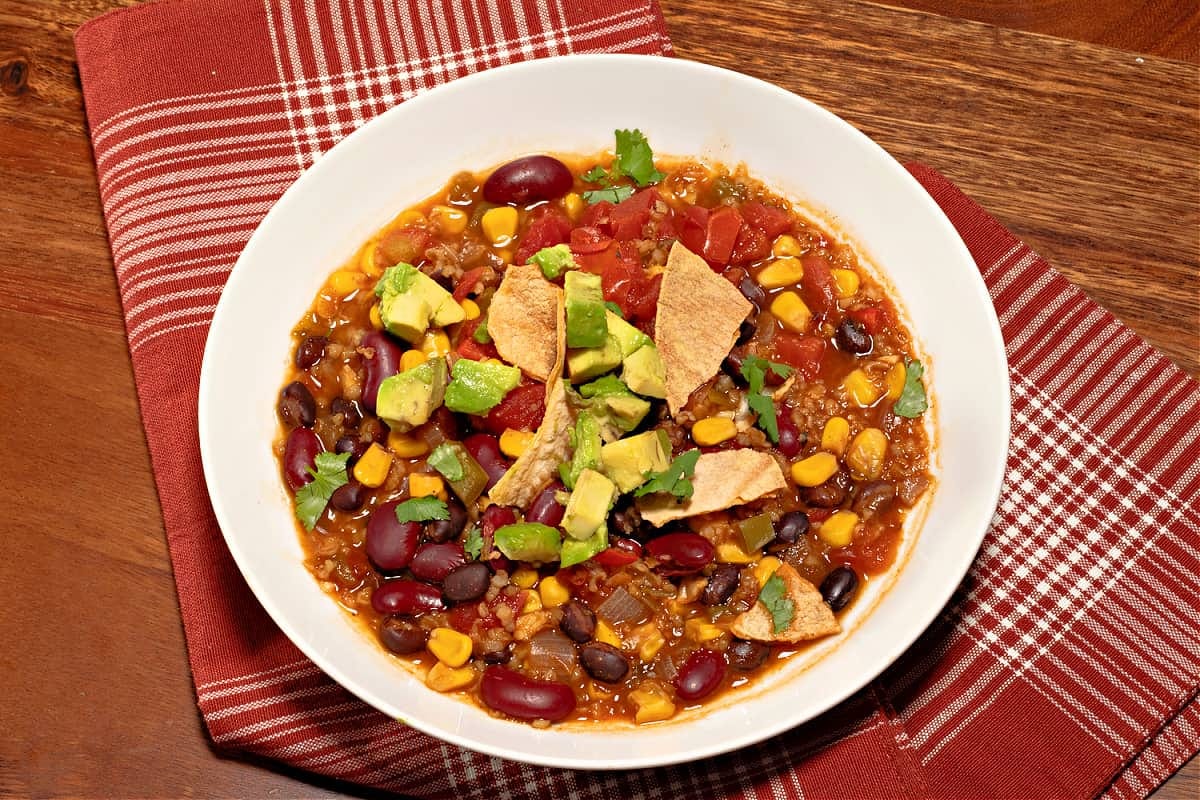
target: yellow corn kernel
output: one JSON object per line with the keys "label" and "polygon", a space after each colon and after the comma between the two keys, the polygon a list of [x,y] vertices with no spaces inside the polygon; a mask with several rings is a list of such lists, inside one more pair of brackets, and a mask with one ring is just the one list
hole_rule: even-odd
{"label": "yellow corn kernel", "polygon": [[445,492],[444,482],[441,476],[422,473],[414,473],[409,476],[409,492],[411,497],[439,496]]}
{"label": "yellow corn kernel", "polygon": [[719,563],[738,564],[748,564],[753,562],[757,555],[747,553],[743,547],[736,542],[730,541],[726,541],[717,545],[716,550],[716,559]]}
{"label": "yellow corn kernel", "polygon": [[449,206],[440,205],[431,208],[430,219],[437,225],[441,232],[448,234],[460,234],[465,230],[469,221],[468,216],[463,210]]}
{"label": "yellow corn kernel", "polygon": [[847,269],[832,269],[830,271],[834,281],[837,297],[843,299],[854,296],[858,291],[860,284],[860,279],[858,275],[855,271]]}
{"label": "yellow corn kernel", "polygon": [[488,210],[482,216],[480,223],[484,236],[494,247],[501,248],[510,244],[515,236],[519,217],[517,209],[510,206],[500,206]]}
{"label": "yellow corn kernel", "polygon": [[539,593],[543,607],[553,608],[565,605],[570,599],[570,591],[554,576],[546,576],[539,584]]}
{"label": "yellow corn kernel", "polygon": [[581,214],[584,208],[584,202],[581,196],[575,192],[569,192],[563,199],[563,206],[566,213],[572,222],[576,221]]}
{"label": "yellow corn kernel", "polygon": [[411,209],[401,213],[396,220],[397,224],[401,226],[421,225],[426,222],[426,216],[420,211],[415,209]]}
{"label": "yellow corn kernel", "polygon": [[402,458],[416,458],[424,455],[429,452],[429,446],[427,442],[420,438],[393,431],[388,434],[387,447],[395,456]]}
{"label": "yellow corn kernel", "polygon": [[693,618],[687,620],[684,625],[685,636],[693,641],[701,644],[712,641],[721,637],[725,633],[721,628],[702,618]]}
{"label": "yellow corn kernel", "polygon": [[633,634],[638,643],[638,654],[643,662],[650,662],[665,644],[665,640],[661,632],[653,622],[647,622],[635,629]]}
{"label": "yellow corn kernel", "polygon": [[622,642],[610,625],[603,620],[597,619],[594,638],[597,641],[608,644],[616,648],[620,649],[624,646]]}
{"label": "yellow corn kernel", "polygon": [[858,516],[854,512],[843,510],[836,512],[817,527],[817,533],[820,538],[832,547],[844,547],[852,541],[855,530],[858,524]]}
{"label": "yellow corn kernel", "polygon": [[465,298],[459,303],[463,310],[466,320],[473,320],[479,318],[481,314],[481,310],[477,303],[469,298]]}
{"label": "yellow corn kernel", "polygon": [[513,459],[520,457],[527,449],[534,436],[533,432],[510,429],[505,429],[499,440],[499,445],[501,452]]}
{"label": "yellow corn kernel", "polygon": [[666,693],[657,687],[647,688],[640,688],[630,692],[629,697],[637,707],[635,715],[635,723],[640,724],[668,719],[675,713],[675,706]]}
{"label": "yellow corn kernel", "polygon": [[800,243],[793,236],[784,234],[778,237],[775,241],[772,247],[772,253],[776,256],[790,256],[794,257],[802,254],[802,249]]}
{"label": "yellow corn kernel", "polygon": [[513,252],[511,247],[508,248],[498,249],[495,253],[498,258],[506,265],[511,265],[513,257]]}
{"label": "yellow corn kernel", "polygon": [[760,588],[764,585],[769,578],[778,570],[782,563],[778,558],[772,556],[768,556],[763,558],[756,564],[752,567],[752,571]]}
{"label": "yellow corn kernel", "polygon": [[805,333],[812,320],[812,313],[798,294],[792,291],[785,291],[776,296],[770,306],[771,313],[788,329],[797,333]]}
{"label": "yellow corn kernel", "polygon": [[419,350],[414,349],[405,351],[401,357],[400,365],[402,371],[407,371],[423,364],[427,359],[427,355]]}
{"label": "yellow corn kernel", "polygon": [[775,260],[759,271],[756,280],[762,288],[771,289],[797,284],[803,277],[803,267],[799,259],[791,256],[787,256]]}
{"label": "yellow corn kernel", "polygon": [[432,358],[444,356],[450,352],[450,343],[448,335],[442,331],[427,331],[422,338],[418,349],[423,353],[426,358]]}
{"label": "yellow corn kernel", "polygon": [[733,438],[737,433],[737,427],[732,419],[717,416],[705,418],[695,422],[691,430],[691,435],[695,443],[702,446],[712,446]]}
{"label": "yellow corn kernel", "polygon": [[376,443],[373,443],[355,465],[353,470],[355,479],[360,483],[370,488],[375,488],[382,485],[387,476],[390,469],[393,457],[391,453]]}
{"label": "yellow corn kernel", "polygon": [[885,381],[887,399],[891,402],[897,401],[902,393],[906,379],[906,366],[901,362],[897,362],[888,371],[885,375]]}
{"label": "yellow corn kernel", "polygon": [[529,614],[541,610],[543,607],[539,594],[533,590],[526,593],[526,599],[522,609],[522,615]]}
{"label": "yellow corn kernel", "polygon": [[866,428],[857,434],[850,444],[846,454],[846,462],[854,477],[863,480],[873,480],[880,477],[888,448],[888,439],[885,433],[877,428]]}
{"label": "yellow corn kernel", "polygon": [[834,475],[838,469],[838,459],[830,452],[819,452],[791,465],[791,473],[793,480],[797,485],[805,487],[814,487],[823,483]]}
{"label": "yellow corn kernel", "polygon": [[377,330],[382,330],[384,326],[381,317],[380,308],[378,303],[371,305],[369,313],[369,319],[371,327]]}
{"label": "yellow corn kernel", "polygon": [[457,668],[452,668],[439,661],[429,671],[426,676],[426,685],[439,692],[448,692],[460,690],[469,686],[475,681],[477,673],[471,666],[464,666]]}
{"label": "yellow corn kernel", "polygon": [[343,298],[357,291],[361,288],[361,273],[348,270],[338,270],[329,277],[327,284],[330,290],[336,297]]}
{"label": "yellow corn kernel", "polygon": [[360,270],[369,277],[376,278],[381,277],[385,268],[376,263],[376,257],[377,243],[373,241],[366,244],[361,251],[359,256],[358,263]]}
{"label": "yellow corn kernel", "polygon": [[868,407],[874,404],[882,394],[881,390],[873,384],[868,375],[861,369],[855,369],[843,379],[843,386],[850,400],[860,407]]}
{"label": "yellow corn kernel", "polygon": [[443,664],[449,667],[462,667],[470,659],[472,651],[472,641],[470,637],[451,628],[439,627],[430,632],[426,647]]}
{"label": "yellow corn kernel", "polygon": [[848,421],[844,417],[837,416],[829,419],[823,429],[820,446],[824,450],[840,457],[844,454],[849,440],[849,433],[850,429]]}
{"label": "yellow corn kernel", "polygon": [[538,573],[532,569],[523,567],[516,570],[510,578],[510,582],[525,590],[531,588],[538,583]]}

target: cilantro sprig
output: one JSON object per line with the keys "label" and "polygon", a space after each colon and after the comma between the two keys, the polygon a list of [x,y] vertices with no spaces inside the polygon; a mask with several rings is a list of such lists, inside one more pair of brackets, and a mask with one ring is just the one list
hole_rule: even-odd
{"label": "cilantro sprig", "polygon": [[482,552],[484,542],[480,528],[474,525],[467,533],[463,545],[464,551],[473,560],[478,560]]}
{"label": "cilantro sprig", "polygon": [[795,371],[787,365],[772,362],[752,354],[746,356],[742,364],[741,373],[749,385],[749,392],[747,396],[747,405],[757,416],[757,424],[767,435],[773,443],[778,443],[779,439],[777,414],[772,396],[764,391],[766,374],[769,371],[785,379]]}
{"label": "cilantro sprig", "polygon": [[666,470],[655,473],[648,473],[646,482],[636,489],[634,494],[639,497],[654,493],[669,493],[681,501],[692,497],[694,488],[690,479],[694,474],[695,467],[700,454],[699,449],[693,448],[674,458]]}
{"label": "cilantro sprig", "polygon": [[449,520],[449,512],[446,503],[437,497],[428,496],[409,499],[396,506],[395,513],[397,520],[402,523],[411,522],[422,522],[434,520]]}
{"label": "cilantro sprig", "polygon": [[295,514],[307,530],[311,531],[326,507],[335,490],[348,482],[348,477],[346,467],[350,453],[338,454],[323,452],[316,456],[313,468],[309,468],[309,474],[313,476],[313,480],[298,490],[294,497]]}
{"label": "cilantro sprig", "polygon": [[772,574],[764,584],[759,594],[758,599],[772,616],[774,633],[781,633],[789,627],[795,614],[795,606],[792,600],[787,597],[786,587],[782,579],[776,574]]}
{"label": "cilantro sprig", "polygon": [[927,396],[922,380],[924,369],[920,361],[913,360],[905,362],[905,382],[900,395],[893,406],[893,411],[897,416],[912,418],[919,416],[927,410],[928,406]]}
{"label": "cilantro sprig", "polygon": [[596,165],[582,176],[584,181],[597,184],[602,188],[583,193],[583,197],[590,205],[604,200],[618,204],[632,195],[635,188],[628,185],[618,185],[617,181],[623,178],[630,178],[637,187],[645,187],[663,180],[666,175],[655,168],[653,160],[653,151],[641,130],[615,130],[615,158],[610,171]]}

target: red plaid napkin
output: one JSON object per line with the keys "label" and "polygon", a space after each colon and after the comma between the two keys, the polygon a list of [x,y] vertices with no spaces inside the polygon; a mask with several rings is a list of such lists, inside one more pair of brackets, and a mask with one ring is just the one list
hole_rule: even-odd
{"label": "red plaid napkin", "polygon": [[606,51],[671,53],[656,0],[568,0],[510,5],[489,0],[412,0],[398,4],[171,0],[108,14],[79,30],[76,41],[99,179],[144,419],[160,494],[200,709],[215,743],[343,779],[431,798],[838,797],[1120,797],[1144,795],[1194,753],[1200,740],[1200,633],[1199,390],[1195,383],[1089,300],[937,173],[920,165],[910,168],[955,223],[983,272],[999,314],[1010,358],[1014,415],[1007,479],[992,529],[961,592],[919,643],[868,688],[820,718],[768,742],[719,758],[667,769],[587,774],[518,765],[445,745],[388,719],[343,691],[297,651],[257,606],[226,551],[205,495],[195,429],[198,372],[209,320],[229,270],[253,229],[278,196],[315,158],[364,121],[427,87],[491,66],[553,54]]}

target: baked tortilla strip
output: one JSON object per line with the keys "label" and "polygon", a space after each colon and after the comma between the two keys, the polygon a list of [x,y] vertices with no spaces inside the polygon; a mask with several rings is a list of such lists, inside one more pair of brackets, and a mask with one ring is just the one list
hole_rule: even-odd
{"label": "baked tortilla strip", "polygon": [[670,412],[675,415],[685,406],[692,392],[715,375],[736,341],[740,326],[753,306],[730,282],[713,271],[703,259],[677,242],[672,247],[664,270],[657,308],[654,339],[665,367],[666,398]]}
{"label": "baked tortilla strip", "polygon": [[776,460],[770,454],[750,449],[739,449],[702,454],[699,457],[691,480],[694,489],[692,497],[679,504],[673,496],[662,494],[648,495],[636,501],[643,520],[657,527],[670,521],[726,509],[746,503],[786,487],[786,480]]}
{"label": "baked tortilla strip", "polygon": [[554,372],[556,360],[557,321],[556,314],[562,303],[562,290],[545,279],[537,265],[512,265],[506,269],[501,283],[493,297],[488,311],[487,324],[488,332],[502,358],[537,380],[548,381]]}
{"label": "baked tortilla strip", "polygon": [[737,637],[763,642],[784,642],[795,643],[841,632],[840,624],[816,587],[797,573],[794,568],[785,563],[781,565],[775,573],[783,581],[787,595],[794,605],[793,617],[788,627],[783,631],[775,634],[773,617],[759,601],[749,610],[736,617],[729,631]]}

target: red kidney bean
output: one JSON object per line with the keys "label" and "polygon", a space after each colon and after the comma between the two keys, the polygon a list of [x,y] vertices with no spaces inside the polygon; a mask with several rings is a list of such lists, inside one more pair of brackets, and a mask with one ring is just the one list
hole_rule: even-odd
{"label": "red kidney bean", "polygon": [[446,503],[449,518],[445,520],[434,520],[425,524],[425,535],[430,541],[439,543],[448,541],[457,538],[465,527],[468,518],[467,513],[462,503],[452,496]]}
{"label": "red kidney bean", "polygon": [[854,596],[858,586],[858,578],[854,570],[845,564],[836,568],[827,575],[820,585],[819,589],[824,600],[834,612],[839,612],[847,605]]}
{"label": "red kidney bean", "polygon": [[366,499],[367,491],[363,485],[352,478],[333,492],[330,499],[330,504],[334,509],[345,512],[353,512],[361,508]]}
{"label": "red kidney bean", "polygon": [[369,331],[361,340],[361,348],[373,350],[372,357],[363,359],[365,376],[362,388],[362,402],[371,412],[375,411],[376,399],[380,385],[384,380],[400,371],[400,361],[403,350],[385,334],[379,331]]}
{"label": "red kidney bean", "polygon": [[443,580],[443,593],[446,599],[455,603],[462,603],[476,600],[483,596],[487,591],[491,582],[492,574],[486,563],[475,561],[454,568]]}
{"label": "red kidney bean", "polygon": [[407,579],[396,579],[383,582],[372,594],[372,607],[380,614],[416,615],[427,611],[438,610],[444,607],[441,593],[437,588],[431,585]]}
{"label": "red kidney bean", "polygon": [[607,683],[618,683],[629,673],[630,667],[628,660],[621,651],[611,645],[600,642],[591,642],[580,648],[580,662],[589,675],[596,680]]}
{"label": "red kidney bean", "polygon": [[533,680],[513,670],[498,666],[491,666],[485,670],[480,689],[481,698],[488,707],[519,719],[558,721],[570,715],[577,705],[573,690],[566,684],[550,681]]}
{"label": "red kidney bean", "polygon": [[738,639],[734,639],[730,644],[726,652],[730,667],[742,671],[751,671],[761,665],[770,653],[770,647],[762,643]]}
{"label": "red kidney bean", "polygon": [[427,632],[413,620],[402,617],[387,617],[381,621],[378,633],[379,638],[386,648],[395,654],[411,654],[424,649],[427,641]]}
{"label": "red kidney bean", "polygon": [[287,437],[283,461],[286,479],[292,490],[296,491],[313,480],[309,470],[315,466],[315,457],[324,450],[321,441],[311,429],[300,427],[292,430]]}
{"label": "red kidney bean", "polygon": [[646,546],[646,551],[660,563],[660,571],[664,574],[673,575],[697,572],[712,561],[715,556],[715,549],[711,542],[699,534],[684,532],[666,534],[650,541]]}
{"label": "red kidney bean", "polygon": [[377,569],[386,572],[398,571],[409,565],[413,558],[420,540],[422,525],[416,522],[399,522],[396,517],[395,510],[400,501],[391,501],[375,508],[368,521],[366,532],[366,553]]}
{"label": "red kidney bean", "polygon": [[328,341],[326,337],[320,336],[307,336],[297,348],[294,361],[297,367],[301,369],[308,369],[319,361],[323,356]]}
{"label": "red kidney bean", "polygon": [[777,425],[779,440],[776,446],[785,458],[793,458],[799,455],[802,448],[801,438],[798,430],[791,417],[790,410],[787,406],[782,406],[777,415]]}
{"label": "red kidney bean", "polygon": [[557,481],[553,481],[536,497],[525,516],[526,521],[541,523],[551,527],[557,527],[562,521],[565,511],[565,507],[559,503],[555,496],[557,492],[565,491],[565,486]]}
{"label": "red kidney bean", "polygon": [[471,455],[480,465],[488,476],[488,481],[485,491],[490,490],[507,471],[510,465],[501,453],[498,438],[487,434],[477,433],[465,438],[462,443]]}
{"label": "red kidney bean", "polygon": [[719,687],[726,670],[726,660],[720,652],[702,648],[693,652],[681,666],[675,680],[677,695],[685,701],[693,701],[703,698]]}
{"label": "red kidney bean", "polygon": [[467,563],[466,555],[461,545],[456,542],[430,543],[419,546],[409,565],[412,574],[422,580],[439,583],[456,568]]}
{"label": "red kidney bean", "polygon": [[502,204],[511,203],[521,205],[532,202],[554,199],[562,196],[570,190],[573,184],[573,178],[568,167],[557,159],[544,155],[534,155],[517,159],[499,167],[487,178],[482,188],[484,199],[491,203]]}
{"label": "red kidney bean", "polygon": [[302,382],[294,381],[286,386],[281,392],[277,408],[279,416],[285,424],[290,427],[300,426],[308,428],[312,427],[315,421],[316,409],[315,401],[310,391]]}

